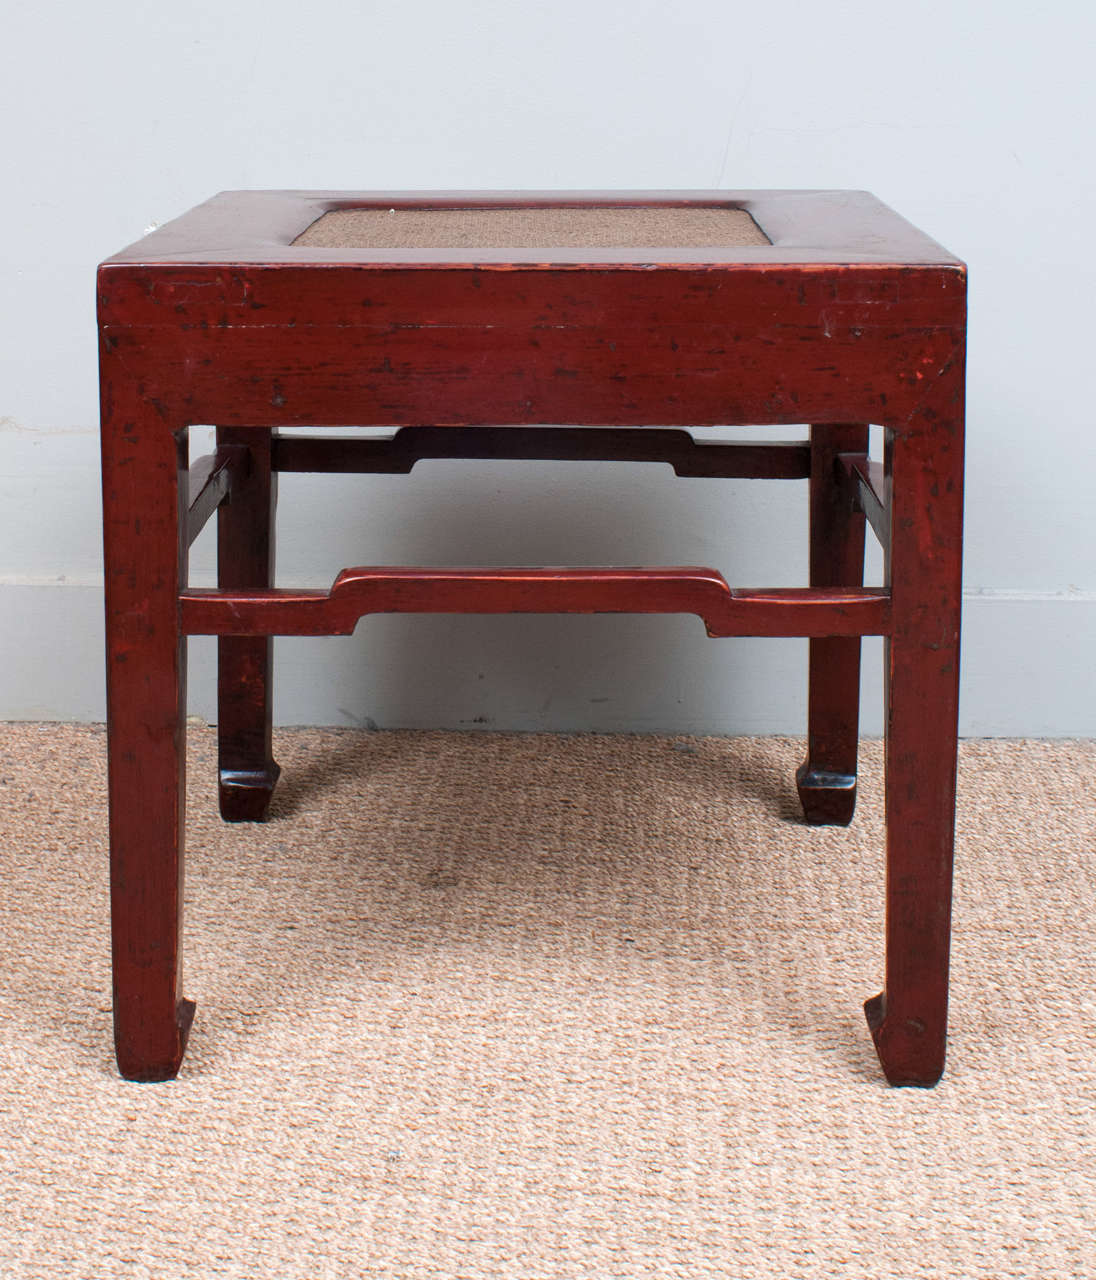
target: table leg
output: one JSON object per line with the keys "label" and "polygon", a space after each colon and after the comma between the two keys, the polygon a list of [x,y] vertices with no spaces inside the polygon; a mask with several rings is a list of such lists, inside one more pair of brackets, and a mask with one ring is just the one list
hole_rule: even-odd
{"label": "table leg", "polygon": [[[265,818],[280,770],[272,755],[272,639],[266,636],[221,637],[218,642],[218,725],[220,813],[226,821],[259,821]],[[273,585],[277,478],[271,467],[271,431],[267,429],[218,429],[218,446],[245,446],[250,456],[245,476],[218,510],[218,580],[221,588],[264,588]]]}
{"label": "table leg", "polygon": [[185,578],[186,546],[181,517],[186,508],[186,430],[174,431],[106,351],[103,358],[102,401],[109,817],[115,1044],[119,1070],[130,1080],[164,1080],[177,1074],[195,1005],[182,997],[180,934],[183,888],[183,849],[185,781],[185,639],[179,628],[178,592]]}
{"label": "table leg", "polygon": [[891,476],[892,536],[887,578],[892,592],[893,630],[887,644],[886,773],[887,862],[885,991],[868,1002],[865,1010],[885,1075],[892,1084],[931,1086],[941,1077],[945,1059],[956,775],[961,593],[962,485],[962,379],[956,397],[942,412],[921,415],[900,434],[888,433],[887,468]]}
{"label": "table leg", "polygon": [[[811,639],[809,653],[808,756],[795,777],[806,821],[813,824],[848,825],[855,809],[860,685],[860,637]],[[835,469],[839,453],[867,453],[868,427],[861,425],[816,425],[811,428],[810,523],[810,583],[812,587],[862,586],[865,517],[851,508]]]}

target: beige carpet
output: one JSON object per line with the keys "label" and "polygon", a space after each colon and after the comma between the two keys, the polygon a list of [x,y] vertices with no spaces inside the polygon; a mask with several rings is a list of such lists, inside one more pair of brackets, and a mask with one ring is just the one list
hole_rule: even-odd
{"label": "beige carpet", "polygon": [[792,775],[801,744],[785,740],[283,731],[277,742],[286,777],[270,825],[226,828],[215,818],[213,741],[208,729],[192,731],[187,990],[199,1006],[185,1071],[172,1085],[129,1085],[113,1074],[110,1033],[102,729],[0,725],[0,1277],[433,1277],[1038,1278],[1096,1276],[1096,743],[969,743],[964,748],[950,1069],[936,1091],[888,1090],[881,1082],[859,1006],[881,981],[880,746],[867,745],[860,815],[850,831],[809,829],[797,822]]}

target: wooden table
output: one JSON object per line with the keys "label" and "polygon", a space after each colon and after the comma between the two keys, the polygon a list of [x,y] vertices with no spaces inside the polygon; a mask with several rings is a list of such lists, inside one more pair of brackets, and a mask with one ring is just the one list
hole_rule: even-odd
{"label": "wooden table", "polygon": [[[102,264],[99,279],[115,1028],[119,1068],[129,1079],[167,1079],[178,1071],[194,1009],[180,988],[186,636],[219,635],[220,810],[227,820],[262,819],[279,773],[271,753],[270,636],[344,634],[373,612],[696,612],[712,636],[810,636],[809,753],[796,778],[807,821],[848,823],[855,803],[860,636],[886,636],[887,953],[885,991],[865,1006],[885,1075],[893,1084],[935,1084],[944,1066],[955,783],[962,518],[965,267],[865,192],[666,192],[661,194],[240,192],[219,195]],[[345,568],[325,590],[274,588],[272,524],[278,471],[405,472],[420,458],[669,460],[679,475],[809,479],[811,585],[795,589],[732,589],[713,568]],[[810,442],[700,443],[682,428],[713,425],[810,423]],[[186,550],[212,512],[218,512],[218,589],[189,588]],[[280,426],[391,427],[391,439],[278,436]],[[865,519],[886,550],[886,587],[862,587]],[[188,467],[188,427],[217,424],[216,454]],[[868,458],[868,423],[886,428],[883,464]]]}

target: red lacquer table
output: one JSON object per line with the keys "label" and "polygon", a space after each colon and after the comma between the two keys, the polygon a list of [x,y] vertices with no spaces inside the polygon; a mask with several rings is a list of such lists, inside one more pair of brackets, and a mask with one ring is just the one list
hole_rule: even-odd
{"label": "red lacquer table", "polygon": [[[194,1009],[181,990],[180,951],[184,810],[185,648],[188,634],[219,635],[220,810],[227,820],[262,819],[279,773],[271,753],[271,636],[344,634],[370,612],[692,612],[713,636],[810,636],[809,752],[796,780],[808,822],[848,823],[855,803],[860,636],[886,636],[887,919],[885,991],[865,1006],[884,1073],[893,1084],[934,1084],[944,1067],[955,781],[962,521],[965,271],[961,263],[865,192],[791,192],[631,194],[459,194],[247,192],[221,194],[101,265],[99,279],[115,1031],[118,1065],[129,1079],[166,1079],[178,1071]],[[663,460],[681,475],[808,479],[810,498],[810,585],[795,589],[732,589],[713,568],[345,568],[328,588],[289,591],[272,586],[272,527],[278,471],[403,472],[425,457]],[[697,443],[684,427],[810,424],[810,442]],[[189,588],[186,549],[217,511],[219,588]],[[865,520],[885,548],[886,587],[862,587]],[[278,435],[287,426],[391,427],[390,439]],[[217,452],[189,467],[188,427],[217,424]],[[886,428],[883,462],[869,460],[867,423]]]}

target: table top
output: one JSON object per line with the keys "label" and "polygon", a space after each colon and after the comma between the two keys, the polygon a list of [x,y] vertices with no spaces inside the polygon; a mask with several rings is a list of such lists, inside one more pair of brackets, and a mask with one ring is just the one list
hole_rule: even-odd
{"label": "table top", "polygon": [[860,191],[716,191],[648,192],[433,192],[231,191],[217,195],[106,260],[109,265],[230,264],[369,267],[524,266],[631,268],[750,265],[872,264],[962,266],[960,261],[869,193]]}

